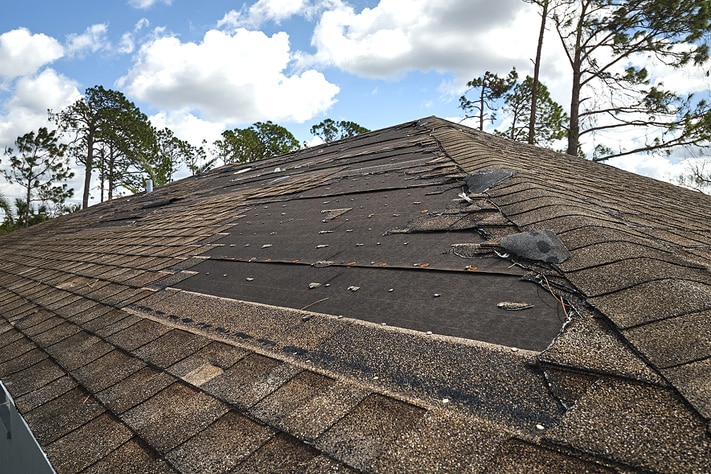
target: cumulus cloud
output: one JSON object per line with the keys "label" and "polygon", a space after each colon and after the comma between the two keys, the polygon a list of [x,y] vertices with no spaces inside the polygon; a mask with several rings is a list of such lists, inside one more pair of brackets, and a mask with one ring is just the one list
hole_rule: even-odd
{"label": "cumulus cloud", "polygon": [[165,37],[149,41],[140,48],[135,62],[128,74],[117,83],[132,96],[167,111],[188,110],[199,112],[205,120],[243,123],[264,120],[302,122],[325,110],[334,102],[338,87],[328,82],[322,73],[312,70],[289,75],[288,70],[292,60],[287,33],[279,33],[269,36],[261,32],[238,29],[233,34],[214,30],[207,32],[201,43],[181,42],[177,37]]}
{"label": "cumulus cloud", "polygon": [[220,138],[221,134],[225,129],[225,124],[220,122],[211,122],[197,117],[188,110],[183,109],[170,112],[160,112],[148,118],[157,129],[168,128],[174,132],[177,137],[190,143],[195,146],[201,146],[204,139],[207,143],[211,143]]}
{"label": "cumulus cloud", "polygon": [[303,12],[307,4],[307,0],[259,0],[247,9],[243,8],[242,11],[233,10],[225,14],[222,20],[218,21],[218,27],[230,27],[234,28],[247,26],[252,27],[257,27],[268,21],[272,21],[278,23],[298,13]]}
{"label": "cumulus cloud", "polygon": [[147,9],[151,7],[156,4],[164,4],[168,6],[172,5],[172,0],[129,0],[128,3],[131,7],[138,9]]}
{"label": "cumulus cloud", "polygon": [[21,76],[33,74],[43,66],[61,58],[64,54],[63,48],[57,40],[44,34],[33,34],[25,28],[19,28],[0,35],[0,71],[0,76],[9,80]]}
{"label": "cumulus cloud", "polygon": [[484,67],[507,70],[517,63],[526,63],[531,54],[531,47],[521,48],[521,38],[529,33],[534,39],[537,28],[536,22],[520,21],[522,12],[530,11],[530,7],[517,0],[452,0],[445,2],[424,2],[416,0],[381,0],[377,6],[357,12],[345,2],[323,13],[315,29],[311,44],[318,50],[310,60],[331,65],[358,75],[374,78],[392,78],[411,70],[432,71],[453,71],[457,74],[465,76]]}
{"label": "cumulus cloud", "polygon": [[301,16],[310,19],[325,10],[333,8],[342,8],[342,0],[259,0],[247,8],[245,4],[241,10],[232,10],[226,13],[222,19],[217,23],[217,28],[238,28],[245,27],[255,29],[268,22],[279,24],[283,21],[296,16]]}
{"label": "cumulus cloud", "polygon": [[108,39],[108,25],[105,23],[101,24],[96,24],[89,26],[82,34],[72,34],[67,37],[67,41],[66,48],[68,53],[72,56],[82,56],[88,53],[94,53],[101,50],[110,48],[110,43]]}

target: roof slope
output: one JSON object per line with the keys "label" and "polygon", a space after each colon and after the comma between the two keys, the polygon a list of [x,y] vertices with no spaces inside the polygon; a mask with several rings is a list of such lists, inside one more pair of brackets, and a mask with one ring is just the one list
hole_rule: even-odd
{"label": "roof slope", "polygon": [[57,472],[433,472],[608,472],[621,471],[708,472],[711,468],[711,198],[603,165],[509,141],[432,117],[256,163],[227,166],[162,187],[154,192],[113,201],[0,238],[0,376]]}

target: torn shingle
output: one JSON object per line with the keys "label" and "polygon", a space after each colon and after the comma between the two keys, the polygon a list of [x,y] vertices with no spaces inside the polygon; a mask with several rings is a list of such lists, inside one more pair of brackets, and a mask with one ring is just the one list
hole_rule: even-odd
{"label": "torn shingle", "polygon": [[465,182],[470,193],[477,194],[483,193],[492,188],[504,182],[516,174],[516,170],[506,169],[490,169],[492,170],[481,171],[465,176]]}

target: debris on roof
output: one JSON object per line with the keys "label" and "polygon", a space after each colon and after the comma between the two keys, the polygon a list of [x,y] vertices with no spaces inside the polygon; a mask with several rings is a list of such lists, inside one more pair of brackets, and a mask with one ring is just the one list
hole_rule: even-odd
{"label": "debris on roof", "polygon": [[225,166],[145,193],[111,201],[0,238],[0,378],[56,472],[463,472],[557,472],[711,472],[711,272],[711,198],[597,163],[513,142],[431,117],[258,162]]}
{"label": "debris on roof", "polygon": [[555,264],[562,263],[570,257],[570,253],[563,243],[552,230],[544,230],[542,231],[531,231],[507,235],[500,240],[500,245],[507,251],[521,258]]}
{"label": "debris on roof", "polygon": [[517,173],[515,170],[507,169],[489,169],[472,173],[464,178],[467,188],[470,193],[477,194],[483,193],[492,188],[506,181]]}

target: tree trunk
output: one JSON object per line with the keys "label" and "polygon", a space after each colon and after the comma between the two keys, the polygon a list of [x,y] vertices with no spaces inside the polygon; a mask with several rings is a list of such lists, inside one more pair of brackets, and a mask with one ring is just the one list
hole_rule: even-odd
{"label": "tree trunk", "polygon": [[[568,144],[566,153],[570,155],[577,156],[579,147],[580,129],[579,119],[581,86],[582,74],[582,34],[583,36],[582,26],[579,26],[576,35],[575,48],[573,53],[572,62],[573,76],[571,92],[570,121],[570,125],[568,135]],[[585,4],[580,19],[581,24],[586,14]]]}
{"label": "tree trunk", "polygon": [[31,184],[32,180],[30,179],[27,186],[26,191],[26,205],[24,221],[24,226],[25,228],[29,227],[30,211],[31,189]]}
{"label": "tree trunk", "polygon": [[574,68],[573,81],[571,93],[570,118],[570,125],[568,135],[568,144],[566,152],[567,154],[577,156],[579,145],[580,128],[579,123],[580,93],[580,85],[581,79],[580,66],[578,65]]}
{"label": "tree trunk", "polygon": [[114,180],[115,153],[112,144],[109,149],[109,159],[107,169],[108,167],[108,199],[110,202],[113,198],[113,191],[115,185]]}
{"label": "tree trunk", "polygon": [[480,97],[479,102],[480,100],[480,112],[479,116],[480,126],[480,130],[483,131],[484,121],[484,102],[485,88],[485,84],[482,82]]}
{"label": "tree trunk", "polygon": [[541,22],[538,40],[536,56],[534,66],[534,72],[531,95],[531,110],[529,123],[528,144],[535,144],[536,113],[537,111],[537,103],[539,83],[540,64],[541,60],[543,43],[548,10],[548,0],[543,0],[541,16]]}
{"label": "tree trunk", "polygon": [[87,139],[87,154],[85,166],[85,170],[84,185],[82,201],[82,209],[86,209],[88,206],[89,197],[90,193],[91,177],[93,166],[93,155],[94,141],[93,132],[89,132]]}

